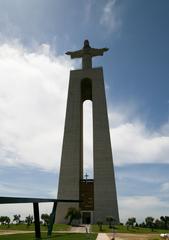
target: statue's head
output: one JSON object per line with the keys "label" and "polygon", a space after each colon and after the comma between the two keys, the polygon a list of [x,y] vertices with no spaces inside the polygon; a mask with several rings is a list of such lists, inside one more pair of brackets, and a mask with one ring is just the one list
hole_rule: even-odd
{"label": "statue's head", "polygon": [[89,42],[90,41],[86,40],[84,42],[84,48],[90,48]]}

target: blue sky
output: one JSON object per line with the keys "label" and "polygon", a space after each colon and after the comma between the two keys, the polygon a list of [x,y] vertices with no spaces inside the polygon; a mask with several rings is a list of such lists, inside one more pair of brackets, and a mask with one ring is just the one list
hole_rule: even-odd
{"label": "blue sky", "polygon": [[[72,61],[64,53],[69,50],[76,50],[82,47],[84,39],[89,39],[92,47],[106,47],[110,49],[103,57],[94,59],[93,66],[103,66],[105,80],[111,137],[116,175],[119,207],[121,220],[134,216],[140,221],[147,215],[157,217],[168,214],[169,180],[168,174],[169,166],[169,50],[168,44],[169,40],[168,26],[169,22],[169,2],[165,0],[88,0],[84,1],[52,0],[48,1],[40,0],[0,0],[0,133],[0,159],[1,163],[0,176],[0,187],[1,195],[15,196],[56,197],[66,104],[68,82],[70,69],[80,67],[80,61]],[[86,168],[90,174],[91,168],[91,148],[89,139],[86,145],[87,157]],[[0,208],[0,214],[14,214],[21,209],[14,207],[12,211],[7,207]]]}

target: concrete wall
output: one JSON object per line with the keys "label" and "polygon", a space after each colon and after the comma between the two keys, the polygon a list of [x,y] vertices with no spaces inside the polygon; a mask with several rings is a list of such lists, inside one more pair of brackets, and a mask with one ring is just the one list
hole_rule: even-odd
{"label": "concrete wall", "polygon": [[[106,223],[106,216],[113,216],[118,222],[119,220],[116,190],[114,172],[113,164],[108,120],[105,93],[103,74],[102,68],[93,68],[95,69],[75,70],[70,72],[69,90],[68,95],[66,117],[61,162],[58,193],[58,199],[79,199],[79,183],[83,173],[82,142],[82,103],[84,99],[84,95],[81,91],[81,81],[84,79],[90,79],[92,83],[93,118],[93,136],[94,158],[94,213],[93,218],[94,222],[101,220]],[[73,206],[79,207],[77,203],[72,204],[64,203],[59,203],[58,206],[56,216],[56,222],[61,223],[65,222],[64,217],[66,214],[68,207]]]}

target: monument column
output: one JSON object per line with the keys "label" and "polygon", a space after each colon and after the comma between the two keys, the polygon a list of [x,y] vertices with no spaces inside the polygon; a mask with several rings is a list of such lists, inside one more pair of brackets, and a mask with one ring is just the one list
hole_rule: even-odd
{"label": "monument column", "polygon": [[[70,76],[68,95],[67,103],[66,118],[65,123],[64,136],[62,150],[61,164],[60,171],[58,191],[58,199],[79,199],[79,188],[80,170],[81,140],[81,108],[80,83],[79,79],[74,78],[73,73],[71,71]],[[57,212],[57,222],[61,223],[65,222],[64,218],[67,212],[68,207],[74,207],[78,208],[79,204],[77,203],[58,203]]]}
{"label": "monument column", "polygon": [[[104,52],[108,50],[107,48],[97,49],[90,47],[88,40],[85,39],[84,46],[81,50],[73,52],[66,52],[73,58],[82,58],[83,68],[79,70],[74,70],[70,72],[69,88],[68,95],[66,115],[64,134],[60,171],[58,191],[58,199],[72,199],[81,200],[83,203],[58,203],[58,206],[56,214],[56,223],[62,223],[66,222],[64,218],[69,207],[81,207],[82,217],[82,222],[87,223],[96,223],[100,220],[106,223],[106,216],[112,216],[118,223],[119,220],[115,180],[110,138],[106,101],[102,67],[96,68],[92,68],[92,57],[97,56],[102,56]],[[94,179],[83,179],[83,102],[90,99],[93,103],[93,147],[94,175]]]}
{"label": "monument column", "polygon": [[97,69],[96,78],[92,81],[93,111],[93,136],[94,158],[94,220],[96,223],[98,219],[104,221],[106,216],[113,216],[119,222],[119,217],[118,210],[116,190],[114,171],[112,156],[111,143],[110,138],[108,118],[107,111],[105,91],[103,75],[102,67]]}

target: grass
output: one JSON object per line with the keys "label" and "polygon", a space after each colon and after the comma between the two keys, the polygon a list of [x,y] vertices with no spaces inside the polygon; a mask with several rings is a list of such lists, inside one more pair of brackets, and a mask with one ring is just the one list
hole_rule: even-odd
{"label": "grass", "polygon": [[[122,225],[119,225],[115,227],[115,232],[122,233],[144,234],[158,234],[166,232],[167,230],[158,229],[154,229],[154,231],[153,231],[149,228],[144,228],[136,227],[127,229],[127,227]],[[90,240],[88,239],[92,240],[96,239],[96,234],[90,234],[90,239],[86,234],[72,233],[66,233],[62,234],[54,232],[52,238],[50,239],[65,240]],[[0,239],[7,240],[34,240],[34,233],[27,233],[23,234],[19,234],[5,235],[0,235]],[[28,226],[24,224],[14,225],[16,224],[11,224],[9,228],[7,226],[1,225],[0,226],[0,231],[8,231],[12,230],[21,231],[34,231],[34,225],[32,224],[31,226],[27,227]],[[55,224],[53,228],[54,231],[66,231],[70,230],[70,226],[65,224]],[[43,239],[48,239],[46,238],[47,232],[47,227],[42,225],[41,226],[42,235]],[[112,233],[113,229],[108,227],[108,225],[103,225],[103,229],[102,232],[108,233]],[[99,229],[98,225],[91,225],[91,231],[95,233],[101,232],[99,230]],[[150,240],[160,240],[160,237],[156,236],[152,237],[149,235]]]}
{"label": "grass", "polygon": [[[18,230],[27,231],[34,231],[34,224],[33,224],[30,226],[29,227],[25,224],[17,224],[19,225],[14,224],[10,224],[9,228],[5,225],[0,225],[0,230],[16,230],[20,231]],[[54,224],[53,229],[55,231],[66,231],[70,230],[70,226],[65,224]],[[42,225],[41,226],[41,231],[47,231],[47,227]]]}
{"label": "grass", "polygon": [[[115,232],[122,233],[128,233],[147,234],[151,234],[156,233],[158,234],[166,232],[168,230],[158,229],[154,229],[154,230],[153,232],[151,228],[147,228],[135,227],[134,228],[130,227],[128,230],[127,227],[122,225],[117,225],[115,228]],[[108,233],[112,233],[113,231],[113,230],[111,227],[110,229],[108,225],[103,225],[102,228],[102,232]],[[98,225],[92,225],[91,230],[92,232],[96,232],[96,233],[100,232]]]}
{"label": "grass", "polygon": [[162,238],[150,238],[152,239],[148,239],[151,240],[160,240]]}
{"label": "grass", "polygon": [[[98,234],[90,234],[87,236],[86,234],[76,233],[69,233],[61,234],[57,233],[59,234],[53,234],[53,236],[49,239],[58,240],[90,240],[95,240],[97,235]],[[0,236],[0,240],[30,240],[34,240],[34,234],[30,233],[28,234],[20,234],[10,235],[6,235]],[[42,239],[48,239],[45,233],[42,234]]]}
{"label": "grass", "polygon": [[[154,229],[154,231],[153,232],[150,228],[146,228],[134,227],[135,228],[130,227],[128,230],[127,227],[122,225],[117,225],[115,228],[115,232],[122,233],[141,233],[145,234],[150,233],[163,233],[167,231],[168,230],[160,229]],[[6,230],[10,231],[11,230],[15,230],[20,231],[18,230],[27,231],[34,231],[34,224],[28,227],[27,226],[26,224],[17,224],[19,225],[14,224],[10,224],[9,228],[5,225],[0,225],[0,230]],[[69,231],[70,229],[70,225],[62,224],[54,224],[53,229],[53,231]],[[109,233],[113,232],[113,229],[108,227],[108,225],[103,225],[103,229],[102,232]],[[91,231],[96,233],[100,232],[99,229],[98,225],[94,224],[96,225],[91,225]],[[41,231],[47,231],[47,227],[42,225],[41,226]]]}

